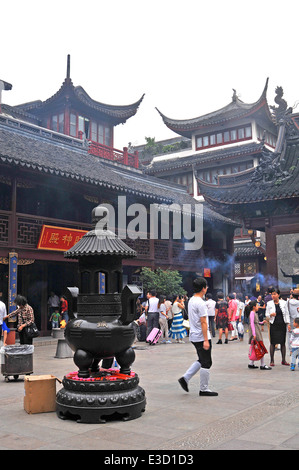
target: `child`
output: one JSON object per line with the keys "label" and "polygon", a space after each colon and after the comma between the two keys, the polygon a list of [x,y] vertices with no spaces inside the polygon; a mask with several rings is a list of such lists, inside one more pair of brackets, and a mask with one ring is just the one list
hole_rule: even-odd
{"label": "child", "polygon": [[6,340],[7,342],[7,336],[10,331],[10,330],[6,324],[6,323],[4,320],[2,325],[3,337],[3,346],[7,346]]}
{"label": "child", "polygon": [[56,307],[50,318],[51,323],[52,321],[52,329],[55,328],[59,328],[60,317],[59,308],[60,307]]}
{"label": "child", "polygon": [[20,311],[19,307],[18,309],[3,317],[2,329],[3,333],[3,345],[6,346],[7,346],[6,340],[7,342],[7,336],[10,331],[10,330],[7,325],[5,320],[9,319],[7,318],[13,317]]}
{"label": "child", "polygon": [[[250,301],[248,305],[245,308],[245,314],[248,318],[249,315],[249,345],[254,340],[259,342],[263,342],[263,338],[261,330],[260,323],[265,324],[264,321],[259,323],[259,320],[257,312],[259,308],[257,301]],[[264,364],[264,355],[260,360],[260,370],[271,370],[271,368]],[[248,363],[248,368],[255,369],[259,367],[254,364],[254,360],[251,360],[249,364]]]}
{"label": "child", "polygon": [[295,370],[296,360],[299,354],[299,317],[296,317],[293,322],[294,329],[293,330],[291,334],[290,340],[291,352],[292,352],[291,365],[290,369],[293,371]]}
{"label": "child", "polygon": [[162,332],[162,336],[161,336],[163,344],[164,343],[171,343],[171,342],[168,338],[168,324],[166,310],[165,299],[164,295],[159,298],[158,308],[159,314],[159,325]]}

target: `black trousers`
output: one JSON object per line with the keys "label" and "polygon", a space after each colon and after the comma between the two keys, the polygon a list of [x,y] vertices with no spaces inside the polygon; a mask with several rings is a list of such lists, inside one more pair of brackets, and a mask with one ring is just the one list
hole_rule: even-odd
{"label": "black trousers", "polygon": [[26,333],[26,329],[25,328],[18,332],[19,334],[20,344],[23,344],[32,345],[32,338],[29,338]]}
{"label": "black trousers", "polygon": [[159,312],[149,312],[147,315],[147,331],[146,335],[148,336],[154,327],[155,328],[159,328]]}
{"label": "black trousers", "polygon": [[212,365],[212,358],[211,353],[212,345],[211,340],[209,340],[210,346],[211,347],[207,350],[206,351],[203,347],[204,342],[192,342],[192,343],[196,349],[198,357],[198,361],[201,363],[201,367],[205,369],[210,369]]}

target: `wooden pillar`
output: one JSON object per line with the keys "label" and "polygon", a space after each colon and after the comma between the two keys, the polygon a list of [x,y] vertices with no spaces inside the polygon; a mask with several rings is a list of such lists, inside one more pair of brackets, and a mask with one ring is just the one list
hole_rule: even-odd
{"label": "wooden pillar", "polygon": [[127,147],[123,147],[123,151],[124,157],[123,163],[126,165],[128,165],[128,149]]}
{"label": "wooden pillar", "polygon": [[229,271],[228,278],[228,289],[231,293],[235,288],[235,275],[233,258],[234,252],[234,228],[229,228],[227,232],[226,238],[227,248],[227,253],[230,259]]}
{"label": "wooden pillar", "polygon": [[67,106],[65,107],[64,116],[64,134],[66,135],[70,135],[70,110],[69,106]]}
{"label": "wooden pillar", "polygon": [[278,279],[277,256],[277,255],[276,233],[271,226],[267,227],[266,227],[265,231],[266,239],[266,256],[267,260],[266,263],[266,267],[267,275],[272,277],[276,280]]}
{"label": "wooden pillar", "polygon": [[10,228],[10,246],[12,252],[16,249],[17,235],[17,219],[16,215],[17,197],[17,180],[15,176],[13,179],[12,177],[12,197],[11,208],[12,214]]}
{"label": "wooden pillar", "polygon": [[47,305],[48,297],[48,263],[43,261],[42,266],[42,281],[41,304],[41,331],[47,331],[48,319],[48,303]]}

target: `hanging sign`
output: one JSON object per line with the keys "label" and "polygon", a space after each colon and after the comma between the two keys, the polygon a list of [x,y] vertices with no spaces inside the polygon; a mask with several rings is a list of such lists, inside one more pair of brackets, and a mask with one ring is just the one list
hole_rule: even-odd
{"label": "hanging sign", "polygon": [[204,268],[204,277],[209,277],[210,279],[211,275],[211,270],[208,268]]}
{"label": "hanging sign", "polygon": [[87,232],[87,231],[68,228],[60,227],[53,226],[43,225],[40,236],[37,248],[40,249],[58,251],[67,251],[77,243]]}
{"label": "hanging sign", "polygon": [[101,294],[105,294],[106,292],[105,288],[106,280],[105,273],[100,272],[99,275],[99,293]]}
{"label": "hanging sign", "polygon": [[[18,258],[18,254],[14,252],[10,252],[9,255],[9,306],[8,304],[9,309],[9,313],[13,312],[17,307],[14,305],[14,301],[17,294],[17,272]],[[13,322],[17,319],[13,317],[9,317],[8,322]]]}

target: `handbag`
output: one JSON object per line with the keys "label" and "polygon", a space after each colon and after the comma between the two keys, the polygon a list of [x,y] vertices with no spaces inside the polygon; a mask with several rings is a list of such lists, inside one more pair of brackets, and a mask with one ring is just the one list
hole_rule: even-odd
{"label": "handbag", "polygon": [[264,355],[268,353],[268,352],[263,342],[264,341],[260,341],[252,340],[250,347],[248,356],[250,357],[248,358],[254,361],[260,360]]}
{"label": "handbag", "polygon": [[242,323],[240,321],[238,324],[238,333],[241,335],[245,334],[244,333],[244,327]]}
{"label": "handbag", "polygon": [[188,313],[185,307],[182,312],[183,318],[184,320],[188,320]]}
{"label": "handbag", "polygon": [[34,338],[39,336],[39,332],[35,323],[34,322],[29,325],[25,327],[25,331],[28,338]]}
{"label": "handbag", "polygon": [[264,355],[268,353],[268,352],[265,346],[264,345],[263,341],[254,341],[253,343],[253,347],[255,351],[256,356],[258,360],[262,358]]}
{"label": "handbag", "polygon": [[258,360],[256,355],[253,343],[253,340],[250,345],[248,356],[250,360],[255,361],[257,361]]}
{"label": "handbag", "polygon": [[229,322],[228,325],[228,331],[233,331],[234,329],[234,328],[231,322]]}

